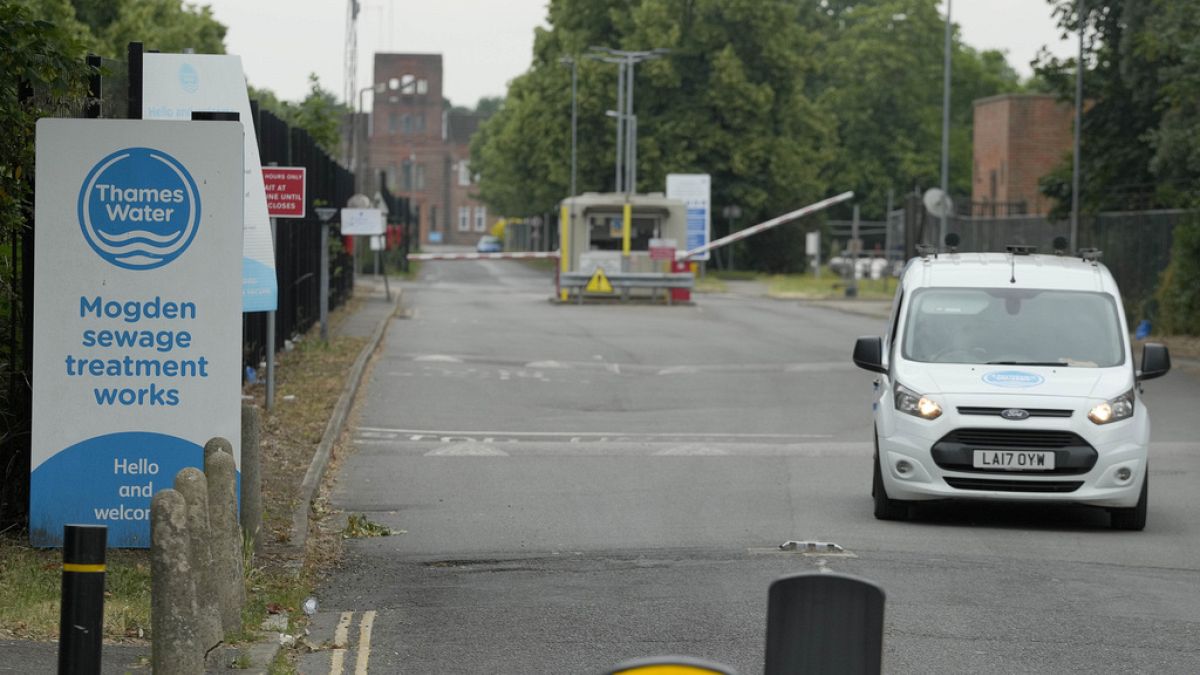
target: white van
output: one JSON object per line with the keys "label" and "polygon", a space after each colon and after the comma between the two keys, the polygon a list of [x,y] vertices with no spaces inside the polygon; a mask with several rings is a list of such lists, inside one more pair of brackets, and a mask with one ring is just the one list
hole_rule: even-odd
{"label": "white van", "polygon": [[1008,247],[1009,253],[934,253],[926,248],[904,268],[886,337],[860,337],[852,355],[857,366],[878,373],[874,393],[875,453],[872,495],[876,519],[906,519],[910,502],[945,499],[998,500],[1086,504],[1108,509],[1114,529],[1142,530],[1147,522],[1149,420],[1141,395],[1141,382],[1168,373],[1170,357],[1164,345],[1145,344],[1139,370],[1135,370],[1127,325],[1117,285],[1096,251],[1082,251],[1078,257],[1035,255],[1030,247]]}

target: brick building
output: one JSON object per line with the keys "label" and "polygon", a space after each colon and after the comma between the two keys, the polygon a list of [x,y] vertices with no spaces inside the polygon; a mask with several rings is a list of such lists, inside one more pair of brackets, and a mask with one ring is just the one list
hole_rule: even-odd
{"label": "brick building", "polygon": [[375,95],[369,118],[364,125],[366,132],[364,164],[370,169],[362,185],[363,191],[372,195],[377,178],[382,176],[392,193],[410,199],[417,212],[421,243],[474,245],[481,235],[489,231],[496,219],[474,196],[477,181],[468,164],[470,138],[483,119],[479,115],[451,110],[443,95],[442,58],[439,54],[375,53],[373,82],[386,85],[386,90]]}
{"label": "brick building", "polygon": [[1073,138],[1073,107],[1048,94],[1004,94],[974,101],[974,151],[972,198],[976,212],[987,213],[989,205],[995,205],[997,214],[1018,213],[1045,214],[1053,204],[1038,191],[1038,181],[1058,165],[1071,149]]}

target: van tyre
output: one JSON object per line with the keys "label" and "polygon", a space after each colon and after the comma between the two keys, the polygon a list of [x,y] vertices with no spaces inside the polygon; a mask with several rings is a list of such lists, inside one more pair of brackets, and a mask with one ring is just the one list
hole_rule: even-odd
{"label": "van tyre", "polygon": [[1135,531],[1142,531],[1145,527],[1147,518],[1149,473],[1147,467],[1138,503],[1133,508],[1118,508],[1110,509],[1110,521],[1112,529]]}
{"label": "van tyre", "polygon": [[907,502],[891,499],[887,495],[882,479],[879,452],[875,452],[874,463],[872,493],[874,501],[874,517],[879,520],[904,520],[908,518],[909,509]]}

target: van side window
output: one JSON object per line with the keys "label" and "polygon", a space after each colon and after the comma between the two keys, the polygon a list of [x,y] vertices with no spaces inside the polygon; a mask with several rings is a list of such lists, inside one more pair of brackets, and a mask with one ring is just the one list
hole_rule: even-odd
{"label": "van side window", "polygon": [[889,338],[889,351],[894,344],[897,337],[900,314],[903,301],[903,291],[901,288],[897,293],[895,301],[892,310],[891,328]]}

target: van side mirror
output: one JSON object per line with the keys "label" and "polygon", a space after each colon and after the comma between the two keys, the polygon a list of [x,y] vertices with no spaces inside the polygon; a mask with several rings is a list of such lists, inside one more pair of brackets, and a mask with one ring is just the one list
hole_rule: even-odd
{"label": "van side mirror", "polygon": [[1168,373],[1171,366],[1170,356],[1168,348],[1164,345],[1156,343],[1146,343],[1143,348],[1141,367],[1137,374],[1137,380],[1143,381],[1160,377]]}
{"label": "van side mirror", "polygon": [[853,354],[853,361],[855,365],[866,370],[879,373],[886,373],[887,371],[882,362],[882,338],[876,336],[858,337]]}

